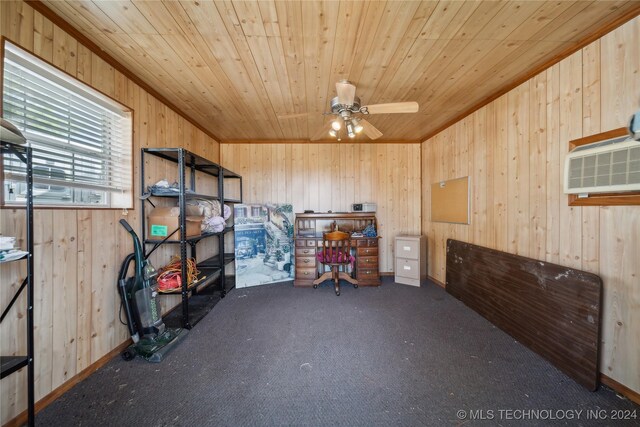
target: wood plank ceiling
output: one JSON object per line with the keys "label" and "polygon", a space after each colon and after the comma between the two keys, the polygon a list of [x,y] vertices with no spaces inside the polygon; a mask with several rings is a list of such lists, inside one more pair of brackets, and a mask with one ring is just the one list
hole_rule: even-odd
{"label": "wood plank ceiling", "polygon": [[640,13],[640,2],[630,1],[249,1],[165,0],[89,1],[49,0],[41,2],[70,24],[221,142],[272,140],[301,141],[313,137],[332,116],[323,116],[335,94],[335,82],[345,78],[354,83],[363,105],[401,101],[418,101],[421,110],[415,114],[370,115],[367,119],[385,134],[377,141],[420,141],[490,98],[508,90],[550,62]]}

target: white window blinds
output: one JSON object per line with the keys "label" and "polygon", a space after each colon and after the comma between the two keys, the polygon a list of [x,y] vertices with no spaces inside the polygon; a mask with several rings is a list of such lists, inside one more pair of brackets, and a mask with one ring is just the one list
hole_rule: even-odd
{"label": "white window blinds", "polygon": [[[72,189],[72,195],[79,194],[78,189],[98,191],[104,194],[99,203],[110,206],[111,196],[131,193],[131,153],[132,135],[131,112],[107,97],[11,44],[6,41],[3,76],[3,116],[20,129],[33,148],[34,178],[34,189],[42,188],[50,190]],[[17,178],[24,173],[24,166],[14,162],[5,164],[5,178]],[[71,204],[83,204],[71,196],[67,198]]]}

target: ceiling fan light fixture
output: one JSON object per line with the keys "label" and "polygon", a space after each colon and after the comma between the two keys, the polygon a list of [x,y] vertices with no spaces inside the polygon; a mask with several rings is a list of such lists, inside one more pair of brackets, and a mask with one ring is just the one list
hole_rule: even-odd
{"label": "ceiling fan light fixture", "polygon": [[353,121],[354,126],[354,130],[356,134],[358,134],[362,132],[364,128],[363,127],[359,122],[359,120],[355,119]]}
{"label": "ceiling fan light fixture", "polygon": [[336,130],[332,129],[329,131],[329,135],[332,137],[336,137],[337,135],[337,134]]}
{"label": "ceiling fan light fixture", "polygon": [[354,138],[356,135],[354,131],[354,126],[352,122],[353,121],[347,121],[346,124],[347,133],[349,137],[350,138]]}
{"label": "ceiling fan light fixture", "polygon": [[341,125],[339,121],[340,120],[334,120],[331,125],[332,129],[335,131],[337,131],[341,129]]}

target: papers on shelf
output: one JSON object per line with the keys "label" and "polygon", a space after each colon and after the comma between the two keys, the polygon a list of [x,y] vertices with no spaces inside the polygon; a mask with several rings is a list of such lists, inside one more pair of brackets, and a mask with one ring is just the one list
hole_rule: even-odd
{"label": "papers on shelf", "polygon": [[28,252],[17,249],[12,249],[10,250],[4,251],[0,251],[0,263],[2,262],[6,262],[16,260],[22,258],[28,254]]}
{"label": "papers on shelf", "polygon": [[7,251],[13,249],[15,245],[15,241],[16,239],[15,237],[7,236],[0,236],[0,251]]}

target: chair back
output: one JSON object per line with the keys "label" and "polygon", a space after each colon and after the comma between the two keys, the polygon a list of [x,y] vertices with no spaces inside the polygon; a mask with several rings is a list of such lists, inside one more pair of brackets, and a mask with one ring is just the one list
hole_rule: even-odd
{"label": "chair back", "polygon": [[351,252],[351,237],[349,233],[338,231],[331,231],[333,232],[323,233],[323,243],[321,256],[318,257],[321,263],[329,265],[344,265],[348,264],[352,261]]}

